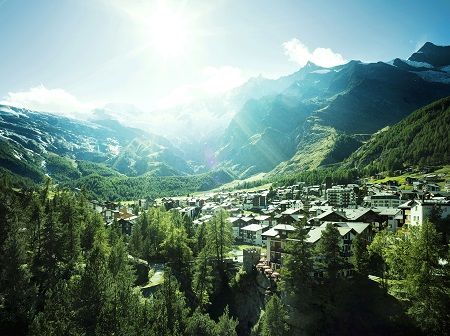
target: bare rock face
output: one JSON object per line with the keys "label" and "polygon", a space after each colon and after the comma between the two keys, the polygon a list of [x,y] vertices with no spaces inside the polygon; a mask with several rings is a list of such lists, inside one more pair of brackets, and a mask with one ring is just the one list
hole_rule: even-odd
{"label": "bare rock face", "polygon": [[450,46],[438,46],[430,42],[426,42],[419,50],[410,56],[408,60],[418,62],[422,62],[430,64],[436,67],[441,67],[445,66],[450,65]]}

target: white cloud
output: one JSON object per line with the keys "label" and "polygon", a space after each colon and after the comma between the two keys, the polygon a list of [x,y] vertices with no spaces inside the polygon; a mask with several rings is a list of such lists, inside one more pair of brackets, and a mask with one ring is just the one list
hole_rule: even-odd
{"label": "white cloud", "polygon": [[217,67],[209,66],[202,69],[199,81],[196,83],[180,86],[175,89],[168,95],[159,102],[159,108],[171,108],[180,105],[185,105],[202,98],[218,95],[226,92],[245,83],[248,78],[242,73],[241,69],[230,66],[225,66]]}
{"label": "white cloud", "polygon": [[32,88],[27,91],[13,92],[9,92],[7,96],[0,102],[2,104],[25,108],[28,109],[38,111],[55,113],[75,117],[85,117],[90,114],[90,111],[95,108],[103,104],[90,102],[90,103],[81,102],[73,95],[63,89],[58,88],[54,89],[47,89],[45,86],[41,85]]}
{"label": "white cloud", "polygon": [[302,67],[306,65],[308,61],[320,66],[325,67],[330,67],[346,63],[346,61],[341,54],[333,52],[330,48],[317,48],[310,53],[309,48],[296,38],[290,40],[283,43],[284,53],[288,56],[290,60],[297,63]]}

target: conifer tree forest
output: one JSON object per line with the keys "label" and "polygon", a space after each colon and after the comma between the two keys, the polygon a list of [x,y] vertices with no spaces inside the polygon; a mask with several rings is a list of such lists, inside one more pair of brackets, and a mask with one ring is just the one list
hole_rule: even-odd
{"label": "conifer tree forest", "polygon": [[[116,223],[106,228],[101,217],[90,210],[83,195],[61,190],[54,190],[49,183],[39,190],[16,191],[10,188],[3,180],[0,187],[0,335],[236,335],[237,321],[225,306],[213,320],[207,312],[213,295],[217,295],[227,284],[227,270],[223,266],[223,259],[231,244],[231,230],[224,213],[219,213],[202,232],[194,232],[189,222],[177,213],[171,214],[160,209],[153,209],[140,217],[138,227],[129,239],[125,239]],[[151,261],[156,260],[166,264],[164,280],[158,291],[149,298],[144,298],[136,288],[136,274],[128,260],[130,254]]]}
{"label": "conifer tree forest", "polygon": [[[450,294],[449,290],[450,266],[442,261],[449,258],[438,223],[427,222],[422,226],[396,232],[379,231],[371,244],[360,237],[354,241],[349,265],[341,256],[338,243],[339,234],[334,226],[327,226],[319,243],[313,246],[307,242],[308,233],[302,224],[291,236],[287,246],[288,253],[281,271],[282,280],[275,291],[266,296],[256,321],[250,323],[242,316],[240,304],[253,296],[255,272],[237,269],[226,262],[234,240],[226,211],[220,211],[205,224],[195,227],[190,219],[178,213],[155,207],[141,213],[130,237],[123,235],[117,221],[107,227],[101,217],[90,208],[84,194],[58,189],[49,182],[37,189],[13,189],[4,178],[0,184],[0,335],[265,335],[447,335],[449,330]],[[131,259],[141,259],[149,263],[160,263],[164,269],[164,277],[157,291],[144,295],[139,286],[136,268]],[[353,269],[353,277],[340,277],[340,273],[349,267]],[[325,275],[319,277],[314,273],[317,268],[326,269]],[[378,278],[380,283],[368,279],[369,274]]]}

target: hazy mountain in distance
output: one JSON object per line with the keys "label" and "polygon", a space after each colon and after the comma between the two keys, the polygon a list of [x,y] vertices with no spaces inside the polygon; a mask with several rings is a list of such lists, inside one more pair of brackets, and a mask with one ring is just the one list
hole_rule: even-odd
{"label": "hazy mountain in distance", "polygon": [[47,113],[32,111],[26,109],[0,105],[0,143],[2,150],[0,161],[0,166],[20,175],[29,175],[36,180],[42,179],[44,174],[52,175],[59,168],[66,169],[78,177],[84,174],[77,170],[78,161],[84,161],[102,165],[110,168],[118,174],[135,176],[150,172],[177,175],[191,174],[193,171],[189,164],[181,158],[181,152],[176,148],[164,137],[146,132],[140,129],[124,126],[116,120],[99,118],[92,121],[82,121]]}
{"label": "hazy mountain in distance", "polygon": [[[270,171],[274,174],[286,173],[291,171],[314,168],[344,160],[377,130],[397,122],[416,109],[442,97],[450,95],[450,83],[445,79],[449,77],[448,67],[450,63],[446,47],[431,47],[429,42],[421,50],[433,50],[432,60],[439,60],[439,68],[429,64],[426,71],[421,71],[424,65],[408,61],[397,60],[390,63],[365,63],[353,61],[343,65],[327,69],[309,64],[290,77],[294,79],[291,85],[281,91],[256,99],[250,99],[234,117],[225,132],[217,152],[218,161],[225,167],[242,177],[263,171]],[[428,71],[439,72],[439,78],[430,75]]]}

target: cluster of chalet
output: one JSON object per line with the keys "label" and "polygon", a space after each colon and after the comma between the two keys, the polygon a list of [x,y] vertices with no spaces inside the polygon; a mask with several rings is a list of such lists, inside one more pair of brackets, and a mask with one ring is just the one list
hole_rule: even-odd
{"label": "cluster of chalet", "polygon": [[300,222],[304,223],[309,235],[308,242],[314,245],[320,241],[323,231],[329,223],[337,228],[341,237],[341,252],[343,257],[349,257],[353,240],[360,235],[370,242],[377,231],[385,229],[395,231],[405,225],[421,225],[430,213],[433,207],[438,207],[443,218],[450,215],[450,199],[448,193],[429,189],[421,189],[401,190],[389,184],[381,185],[365,184],[363,191],[358,184],[339,185],[333,186],[325,184],[310,186],[300,183],[292,186],[252,192],[240,191],[215,193],[197,198],[193,197],[162,199],[160,205],[164,205],[167,210],[175,209],[192,218],[195,225],[201,225],[212,218],[215,212],[222,208],[228,211],[236,242],[266,247],[266,264],[276,272],[282,265],[285,254],[284,248],[291,232],[295,231]]}
{"label": "cluster of chalet", "polygon": [[121,228],[122,234],[131,235],[132,229],[138,217],[136,214],[139,210],[143,210],[148,208],[148,202],[144,199],[139,199],[141,200],[134,201],[133,204],[127,205],[122,205],[117,202],[101,202],[94,200],[89,203],[92,209],[101,215],[107,226],[110,226],[116,220]]}
{"label": "cluster of chalet", "polygon": [[[330,224],[337,228],[341,237],[340,243],[342,257],[350,257],[352,241],[359,235],[370,242],[377,231],[386,229],[394,232],[405,225],[421,225],[431,213],[433,209],[438,209],[442,219],[450,215],[450,193],[441,191],[435,182],[439,176],[426,174],[422,180],[408,179],[408,183],[412,186],[409,190],[401,190],[394,183],[376,184],[364,183],[362,188],[359,184],[338,185],[332,186],[329,181],[321,185],[307,186],[302,182],[292,186],[251,192],[245,191],[217,192],[195,197],[185,197],[163,198],[154,202],[153,206],[163,207],[168,211],[177,211],[193,220],[194,225],[199,226],[210,220],[216,212],[222,209],[227,211],[236,242],[266,247],[265,264],[273,273],[281,268],[285,254],[285,244],[301,222],[308,231],[308,242],[313,245],[318,243],[326,226]],[[99,203],[94,201],[92,204],[95,210],[102,214],[106,222],[117,220],[121,225],[123,234],[130,234],[136,217],[131,210],[114,203]],[[146,208],[147,204],[141,204],[142,200],[137,202],[140,208]]]}

